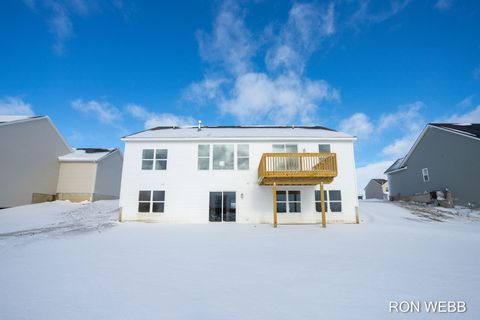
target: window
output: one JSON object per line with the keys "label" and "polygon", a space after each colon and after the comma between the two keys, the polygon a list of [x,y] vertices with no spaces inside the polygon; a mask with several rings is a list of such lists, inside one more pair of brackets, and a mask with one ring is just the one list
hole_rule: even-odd
{"label": "window", "polygon": [[331,151],[331,149],[330,144],[319,144],[319,150],[320,154],[322,152],[326,152],[330,153]]}
{"label": "window", "polygon": [[301,213],[301,196],[300,191],[277,191],[276,196],[276,204],[278,213]]}
{"label": "window", "polygon": [[[315,202],[316,212],[321,212],[321,201],[320,192],[319,190],[315,190]],[[329,211],[328,210],[328,203],[327,192],[328,191],[324,190],[324,200],[325,212]]]}
{"label": "window", "polygon": [[165,191],[157,191],[143,190],[139,192],[139,198],[138,213],[164,213],[165,197]]}
{"label": "window", "polygon": [[429,175],[428,168],[423,168],[422,171],[423,180],[424,182],[428,182],[429,180]]}
{"label": "window", "polygon": [[[339,190],[329,190],[328,193],[325,189],[324,191],[325,209],[326,213],[327,211],[334,212],[342,212],[341,191]],[[317,212],[321,212],[321,205],[320,192],[319,190],[315,190],[315,202],[316,210]]]}
{"label": "window", "polygon": [[218,145],[213,145],[213,164],[212,166],[213,170],[234,170],[234,144]]}
{"label": "window", "polygon": [[166,170],[167,166],[167,160],[168,150],[166,149],[144,149],[142,153],[142,170],[152,170],[155,163],[155,170]]}
{"label": "window", "polygon": [[198,145],[198,169],[201,170],[209,170],[210,158],[210,145],[208,144],[201,144],[203,145]]}
{"label": "window", "polygon": [[239,144],[237,147],[237,169],[240,170],[248,170],[249,168],[249,145],[247,144]]}
{"label": "window", "polygon": [[156,149],[155,156],[155,170],[166,170],[167,166],[167,158],[168,150],[166,149]]}
{"label": "window", "polygon": [[331,190],[328,192],[329,196],[329,203],[330,211],[333,212],[341,212],[342,210],[341,195],[341,191],[339,190]]}
{"label": "window", "polygon": [[154,150],[152,149],[144,149],[142,153],[142,170],[152,170],[153,168]]}
{"label": "window", "polygon": [[282,153],[286,153],[284,152],[291,153],[297,153],[298,151],[298,145],[294,144],[273,144],[272,146],[272,150],[273,152]]}

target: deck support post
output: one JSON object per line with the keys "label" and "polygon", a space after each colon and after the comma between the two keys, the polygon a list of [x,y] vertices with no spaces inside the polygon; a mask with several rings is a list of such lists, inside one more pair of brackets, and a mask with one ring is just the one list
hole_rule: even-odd
{"label": "deck support post", "polygon": [[273,227],[276,228],[277,228],[277,208],[276,201],[277,203],[276,183],[273,183],[272,189],[273,201]]}
{"label": "deck support post", "polygon": [[323,181],[321,182],[320,183],[320,194],[321,204],[322,222],[322,227],[325,228],[326,228],[326,221],[325,204],[324,189],[324,185]]}

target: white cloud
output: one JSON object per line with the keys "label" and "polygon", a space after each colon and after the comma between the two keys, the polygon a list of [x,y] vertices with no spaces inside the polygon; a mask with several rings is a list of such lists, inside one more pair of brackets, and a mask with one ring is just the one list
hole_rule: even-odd
{"label": "white cloud", "polygon": [[257,122],[266,119],[277,124],[291,122],[296,119],[303,123],[313,122],[314,118],[314,113],[319,102],[326,100],[332,101],[340,99],[337,91],[329,86],[327,82],[319,80],[314,81],[291,74],[286,76],[282,75],[273,79],[264,73],[246,73],[236,79],[235,85],[230,96],[224,99],[220,104],[220,109],[223,113],[232,114],[243,123],[250,122]]}
{"label": "white cloud", "polygon": [[105,101],[99,102],[94,100],[86,101],[79,99],[71,103],[72,108],[85,114],[91,116],[98,118],[102,123],[109,124],[114,124],[121,120],[122,116],[118,108],[111,104]]}
{"label": "white cloud", "polygon": [[401,137],[403,138],[395,139],[394,142],[388,145],[382,149],[382,154],[388,156],[398,158],[405,156],[413,145],[416,139],[420,133],[420,131],[418,131],[418,132]]}
{"label": "white cloud", "polygon": [[480,105],[473,110],[469,112],[462,114],[455,114],[450,116],[444,120],[444,122],[455,123],[480,123]]}
{"label": "white cloud", "polygon": [[437,2],[435,4],[435,8],[439,10],[447,10],[451,8],[453,0],[437,0]]}
{"label": "white cloud", "polygon": [[472,71],[474,72],[472,72],[474,79],[479,80],[480,80],[480,66],[478,66]]}
{"label": "white cloud", "polygon": [[211,35],[202,31],[197,31],[197,39],[199,44],[200,54],[204,60],[213,63],[220,63],[224,69],[235,75],[241,74],[250,70],[251,66],[250,60],[254,54],[256,49],[256,45],[250,32],[246,27],[244,21],[245,14],[235,1],[224,1],[221,6],[213,24],[213,29]]}
{"label": "white cloud", "polygon": [[[241,122],[258,122],[291,123],[297,121],[304,123],[314,123],[315,112],[323,101],[339,101],[340,93],[323,80],[311,80],[303,75],[303,68],[311,53],[318,48],[322,40],[334,33],[334,5],[322,6],[310,4],[293,4],[287,22],[279,28],[277,35],[272,34],[264,35],[261,40],[255,38],[245,24],[245,11],[240,10],[237,4],[231,1],[227,1],[222,4],[216,17],[210,34],[202,31],[197,33],[201,57],[217,70],[215,76],[205,76],[203,80],[192,84],[186,89],[183,96],[185,100],[199,104],[213,103],[224,115],[232,115]],[[253,58],[264,51],[258,51],[260,42],[266,45],[265,63],[268,67],[265,72],[257,72],[252,62]]]}
{"label": "white cloud", "polygon": [[473,94],[466,97],[456,105],[457,107],[466,108],[473,106],[473,101],[476,96],[477,95]]}
{"label": "white cloud", "polygon": [[407,7],[411,0],[385,1],[386,5],[386,9],[382,6],[377,6],[381,8],[372,10],[372,7],[370,7],[370,0],[360,0],[358,9],[353,15],[351,21],[354,26],[361,24],[371,24],[380,23],[394,16],[402,11]]}
{"label": "white cloud", "polygon": [[218,98],[222,96],[222,86],[228,81],[224,78],[218,78],[211,76],[205,76],[203,80],[199,82],[195,82],[191,84],[184,90],[183,94],[183,98],[188,101],[195,103],[199,105],[203,105]]}
{"label": "white cloud", "polygon": [[107,7],[112,8],[121,12],[125,15],[125,6],[122,0],[105,1],[93,0],[25,0],[23,1],[31,11],[44,17],[47,23],[49,31],[54,37],[53,51],[58,54],[63,54],[65,49],[65,42],[72,37],[74,33],[72,21],[74,17],[86,17],[94,13],[102,12],[102,7]]}
{"label": "white cloud", "polygon": [[274,46],[268,49],[265,57],[265,61],[268,68],[273,71],[284,68],[288,71],[293,70],[299,74],[303,73],[306,61],[309,57],[320,45],[323,40],[334,34],[335,28],[334,18],[335,8],[333,2],[325,7],[311,3],[295,3],[290,10],[288,21],[281,29],[278,36],[276,37]]}
{"label": "white cloud", "polygon": [[382,114],[378,126],[378,130],[381,131],[394,128],[399,129],[405,132],[409,133],[417,131],[425,125],[425,121],[420,112],[425,106],[424,102],[418,101],[412,103],[400,106],[397,112],[391,113]]}
{"label": "white cloud", "polygon": [[162,113],[160,114],[148,111],[147,109],[139,105],[135,104],[130,104],[126,106],[126,110],[129,114],[138,119],[144,121],[144,125],[145,129],[161,126],[190,126],[195,125],[195,121],[193,118],[186,116],[180,116],[169,113]]}
{"label": "white cloud", "polygon": [[386,160],[384,161],[375,162],[364,166],[358,167],[356,171],[357,175],[357,192],[362,195],[365,191],[363,190],[370,180],[375,178],[386,179],[386,176],[384,175],[384,171],[393,164],[394,160]]}
{"label": "white cloud", "polygon": [[355,113],[350,117],[345,119],[340,122],[340,131],[356,136],[360,139],[368,139],[373,130],[373,125],[369,118],[366,114],[362,113]]}
{"label": "white cloud", "polygon": [[20,98],[8,96],[0,100],[0,115],[20,115],[33,116],[34,114],[33,110],[31,105],[27,103]]}
{"label": "white cloud", "polygon": [[385,114],[382,115],[377,126],[379,134],[380,133],[386,130],[395,130],[404,134],[402,137],[396,139],[382,150],[382,154],[391,157],[403,157],[409,150],[425,125],[426,125],[426,121],[420,112],[425,106],[424,102],[417,101],[412,103],[400,106],[397,112]]}

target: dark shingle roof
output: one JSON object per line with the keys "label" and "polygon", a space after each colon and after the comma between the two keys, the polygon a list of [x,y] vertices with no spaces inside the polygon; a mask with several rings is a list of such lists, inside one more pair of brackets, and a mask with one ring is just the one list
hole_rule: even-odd
{"label": "dark shingle roof", "polygon": [[386,174],[390,172],[401,168],[401,165],[404,158],[400,158],[396,160],[384,173]]}
{"label": "dark shingle roof", "polygon": [[388,181],[385,179],[371,179],[373,180],[381,185],[382,185]]}
{"label": "dark shingle roof", "polygon": [[454,131],[472,136],[473,137],[480,138],[480,123],[463,124],[443,123],[430,123],[429,125],[440,128],[448,129],[452,131]]}

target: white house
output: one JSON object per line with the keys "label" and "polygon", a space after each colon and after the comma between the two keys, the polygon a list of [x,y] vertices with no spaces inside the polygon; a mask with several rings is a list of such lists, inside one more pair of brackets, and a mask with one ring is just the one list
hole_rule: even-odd
{"label": "white house", "polygon": [[72,149],[47,116],[0,116],[0,208],[10,207],[58,199],[67,199],[72,201],[105,199],[118,198],[123,159],[118,149],[108,150],[99,150],[103,152],[89,152],[96,149]]}
{"label": "white house", "polygon": [[119,198],[121,174],[123,161],[123,157],[118,149],[78,148],[73,152],[59,157],[60,167],[56,193],[59,200],[81,201],[86,200],[93,201],[111,199],[115,199]]}
{"label": "white house", "polygon": [[356,137],[319,126],[236,126],[202,127],[158,127],[124,137],[125,153],[120,196],[120,203],[123,219],[175,223],[233,222],[246,223],[272,223],[276,215],[279,223],[318,223],[322,222],[320,184],[324,185],[326,220],[331,223],[335,222],[354,223],[358,206],[353,143]]}

